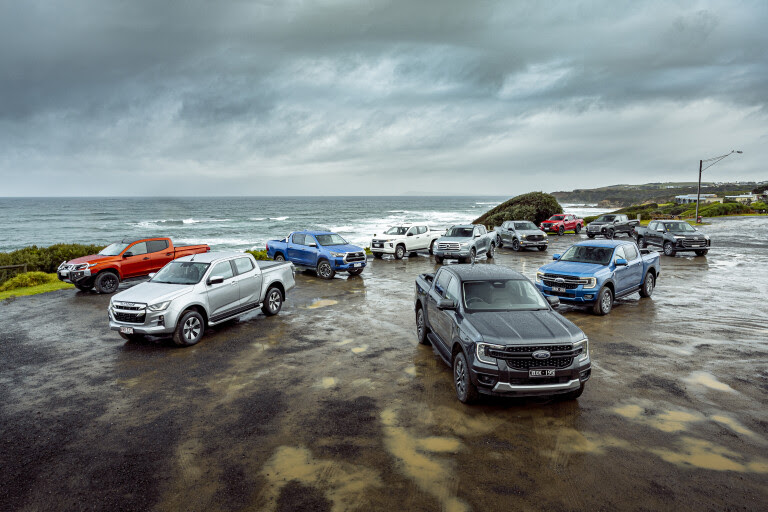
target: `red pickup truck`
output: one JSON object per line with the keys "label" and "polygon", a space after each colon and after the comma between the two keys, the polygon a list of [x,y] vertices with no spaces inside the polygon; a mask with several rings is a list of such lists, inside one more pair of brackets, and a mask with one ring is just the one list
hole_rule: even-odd
{"label": "red pickup truck", "polygon": [[547,232],[554,232],[559,235],[563,235],[565,231],[573,230],[577,234],[580,232],[584,225],[584,220],[572,214],[557,214],[552,216],[547,220],[543,221],[540,226],[540,230]]}
{"label": "red pickup truck", "polygon": [[95,255],[85,256],[64,262],[58,267],[57,274],[59,279],[74,284],[79,290],[86,291],[95,287],[98,292],[108,294],[115,292],[122,280],[146,276],[161,269],[167,263],[177,258],[194,254],[209,252],[210,248],[207,244],[174,246],[169,238],[152,237],[127,239],[111,244]]}

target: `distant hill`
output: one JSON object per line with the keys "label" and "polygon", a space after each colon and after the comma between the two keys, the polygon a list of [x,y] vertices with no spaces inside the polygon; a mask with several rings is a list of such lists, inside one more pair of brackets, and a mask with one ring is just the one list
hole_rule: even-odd
{"label": "distant hill", "polygon": [[[672,202],[675,196],[685,194],[695,194],[697,190],[697,182],[670,182],[666,183],[650,183],[642,185],[615,185],[591,189],[577,189],[569,192],[561,191],[551,193],[560,203],[581,204],[598,204],[602,206],[619,208],[648,202],[661,203]],[[733,195],[747,193],[759,186],[760,182],[721,183],[702,182],[701,194]]]}
{"label": "distant hill", "polygon": [[533,222],[537,225],[554,214],[562,213],[562,209],[555,198],[552,195],[541,192],[532,192],[517,196],[495,207],[476,219],[473,223],[478,224],[483,224],[487,226],[500,226],[504,221],[511,220],[528,220]]}

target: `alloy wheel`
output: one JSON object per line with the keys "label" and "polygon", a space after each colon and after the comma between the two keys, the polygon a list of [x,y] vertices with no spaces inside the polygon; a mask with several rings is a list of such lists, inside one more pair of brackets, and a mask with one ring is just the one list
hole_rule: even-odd
{"label": "alloy wheel", "polygon": [[184,324],[183,331],[184,338],[188,341],[193,341],[200,335],[201,325],[200,321],[197,317],[193,316],[186,320]]}
{"label": "alloy wheel", "polygon": [[270,310],[274,312],[278,311],[280,307],[281,303],[281,293],[277,290],[273,290],[269,296],[268,302]]}
{"label": "alloy wheel", "polygon": [[466,382],[467,374],[465,366],[463,361],[460,357],[456,362],[454,374],[455,378],[456,388],[460,396],[464,396],[466,394],[467,384]]}

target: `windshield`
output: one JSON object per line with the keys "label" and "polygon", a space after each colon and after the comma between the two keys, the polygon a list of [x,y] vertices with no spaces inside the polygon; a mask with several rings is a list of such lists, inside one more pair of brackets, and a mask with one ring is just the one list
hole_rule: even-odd
{"label": "windshield", "polygon": [[614,221],[616,217],[613,215],[603,215],[597,218],[596,221],[599,222],[610,222]]}
{"label": "windshield", "polygon": [[564,215],[554,215],[547,220],[562,220],[564,219]]}
{"label": "windshield", "polygon": [[406,227],[399,226],[395,226],[386,231],[385,234],[390,235],[405,235],[407,231],[408,228]]}
{"label": "windshield", "polygon": [[206,263],[186,262],[173,261],[164,266],[149,282],[157,283],[187,285],[191,285],[200,282],[210,264]]}
{"label": "windshield", "polygon": [[103,249],[99,253],[100,255],[109,256],[115,256],[120,254],[130,244],[117,242],[110,245]]}
{"label": "windshield", "polygon": [[473,227],[453,227],[446,231],[446,237],[454,237],[469,238],[473,236]]}
{"label": "windshield", "polygon": [[514,225],[516,230],[538,230],[538,228],[531,222],[515,222]]}
{"label": "windshield", "polygon": [[528,280],[516,280],[478,281],[470,281],[463,284],[464,303],[467,309],[475,311],[504,311],[549,309],[548,304],[537,290]]}
{"label": "windshield", "polygon": [[666,227],[669,231],[674,232],[694,232],[695,230],[691,225],[685,222],[672,222],[670,223],[666,223]]}
{"label": "windshield", "polygon": [[606,265],[610,263],[613,252],[613,248],[607,247],[579,246],[574,245],[567,250],[561,257],[559,261],[565,261],[587,263]]}
{"label": "windshield", "polygon": [[316,239],[320,245],[325,246],[346,245],[347,241],[337,234],[327,234],[323,235],[316,235]]}

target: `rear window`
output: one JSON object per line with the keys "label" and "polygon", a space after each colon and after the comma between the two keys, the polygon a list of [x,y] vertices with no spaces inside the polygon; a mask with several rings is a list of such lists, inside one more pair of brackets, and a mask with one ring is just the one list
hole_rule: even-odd
{"label": "rear window", "polygon": [[238,275],[243,274],[250,271],[254,269],[254,265],[250,258],[244,257],[242,258],[238,258],[234,260],[235,266],[237,270]]}
{"label": "rear window", "polygon": [[165,250],[168,246],[168,240],[151,240],[147,242],[147,252],[152,253],[159,252]]}

